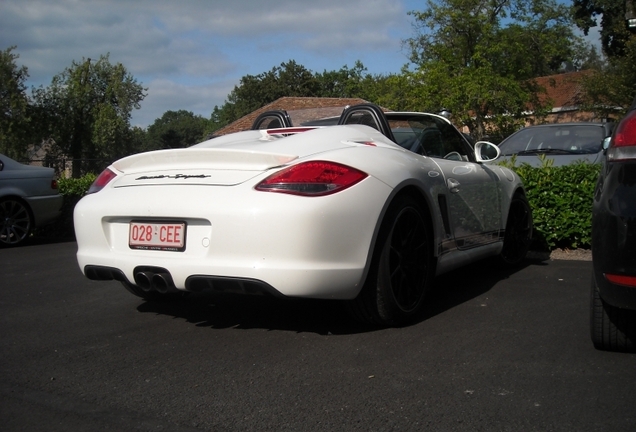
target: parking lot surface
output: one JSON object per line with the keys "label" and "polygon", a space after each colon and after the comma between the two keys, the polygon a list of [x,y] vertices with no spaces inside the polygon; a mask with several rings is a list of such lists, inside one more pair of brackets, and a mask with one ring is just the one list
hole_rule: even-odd
{"label": "parking lot surface", "polygon": [[590,341],[588,316],[591,267],[590,261],[533,260],[515,271],[505,271],[486,261],[438,278],[423,318],[405,328],[375,329],[354,324],[339,303],[311,301],[279,301],[255,298],[218,298],[197,294],[173,304],[153,304],[134,297],[116,282],[93,282],[84,278],[76,265],[74,241],[0,250],[0,428],[4,431],[73,431],[80,430],[201,431],[352,431],[636,431],[636,356],[596,351]]}

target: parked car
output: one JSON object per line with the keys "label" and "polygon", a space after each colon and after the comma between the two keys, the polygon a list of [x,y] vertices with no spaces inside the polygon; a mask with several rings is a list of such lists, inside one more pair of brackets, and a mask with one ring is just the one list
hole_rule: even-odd
{"label": "parked car", "polygon": [[[387,325],[402,325],[418,315],[433,277],[483,258],[496,256],[505,263],[516,264],[524,260],[532,235],[532,216],[520,178],[508,168],[484,163],[482,149],[498,150],[494,144],[477,142],[474,150],[446,118],[427,113],[383,113],[376,105],[364,104],[346,108],[337,125],[250,130],[221,136],[185,149],[164,150],[130,156],[115,162],[99,175],[89,192],[75,207],[74,218],[79,268],[91,280],[119,280],[131,293],[151,301],[176,293],[204,291],[307,298],[348,300],[354,315],[363,321]],[[394,138],[393,130],[400,130],[400,143]]]}
{"label": "parked car", "polygon": [[34,228],[48,224],[60,216],[63,198],[59,193],[55,173],[52,168],[24,165],[0,153],[0,247],[13,246],[19,245],[27,239]]}
{"label": "parked car", "polygon": [[617,126],[606,151],[606,158],[602,166],[594,197],[592,224],[592,246],[593,268],[591,304],[591,337],[596,348],[604,350],[636,352],[636,98],[630,110]]}
{"label": "parked car", "polygon": [[567,165],[575,161],[585,161],[591,163],[600,163],[603,155],[603,143],[605,139],[611,136],[615,123],[611,122],[602,123],[586,122],[568,123],[545,124],[526,127],[514,133],[502,141],[499,146],[503,160],[508,159],[515,155],[517,164],[527,163],[533,166],[540,166],[542,162],[537,156],[544,155],[548,159],[554,160],[553,166]]}

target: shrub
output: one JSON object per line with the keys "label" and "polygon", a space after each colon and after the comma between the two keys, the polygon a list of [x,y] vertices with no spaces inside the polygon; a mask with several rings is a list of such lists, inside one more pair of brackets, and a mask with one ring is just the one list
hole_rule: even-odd
{"label": "shrub", "polygon": [[507,166],[512,169],[523,179],[529,203],[533,211],[535,248],[551,250],[558,248],[591,248],[591,228],[592,210],[594,190],[600,170],[600,164],[576,163],[564,166],[555,167],[544,157],[542,167],[533,167],[527,164],[516,166],[513,159]]}
{"label": "shrub", "polygon": [[88,190],[90,186],[96,178],[96,174],[88,174],[80,178],[64,178],[58,180],[58,186],[61,194],[67,197],[82,197]]}

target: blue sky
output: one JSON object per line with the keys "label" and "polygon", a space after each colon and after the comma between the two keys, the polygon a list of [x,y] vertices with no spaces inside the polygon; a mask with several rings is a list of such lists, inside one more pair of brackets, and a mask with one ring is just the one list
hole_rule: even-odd
{"label": "blue sky", "polygon": [[0,50],[17,45],[18,63],[27,66],[30,74],[28,86],[50,85],[52,77],[70,66],[73,60],[79,62],[86,58],[96,59],[110,52],[110,63],[121,62],[140,84],[149,89],[140,109],[133,113],[133,124],[145,128],[169,110],[187,110],[208,118],[215,105],[222,105],[240,78],[248,74],[257,75],[292,59],[313,72],[352,67],[358,59],[374,74],[398,73],[408,59],[401,41],[413,35],[412,20],[407,11],[422,9],[425,0],[0,0]]}

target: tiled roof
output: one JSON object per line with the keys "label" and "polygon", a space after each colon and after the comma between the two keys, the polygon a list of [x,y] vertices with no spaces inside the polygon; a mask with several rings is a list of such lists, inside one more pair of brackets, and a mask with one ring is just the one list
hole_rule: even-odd
{"label": "tiled roof", "polygon": [[535,80],[537,84],[545,89],[546,93],[539,96],[542,102],[550,101],[554,110],[577,109],[581,104],[581,96],[583,92],[582,86],[582,82],[585,77],[589,75],[593,71],[581,71],[536,78]]}
{"label": "tiled roof", "polygon": [[[343,107],[368,102],[359,98],[330,98],[308,97],[282,97],[269,104],[264,106],[253,112],[214,132],[214,136],[218,136],[249,129],[258,115],[266,111],[273,110],[286,110],[294,120],[302,120],[300,113],[304,112],[305,115],[311,112],[311,118],[320,118],[340,115]],[[297,111],[296,117],[292,114]]]}

